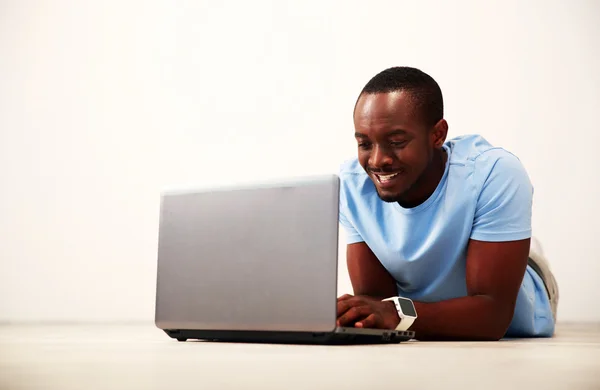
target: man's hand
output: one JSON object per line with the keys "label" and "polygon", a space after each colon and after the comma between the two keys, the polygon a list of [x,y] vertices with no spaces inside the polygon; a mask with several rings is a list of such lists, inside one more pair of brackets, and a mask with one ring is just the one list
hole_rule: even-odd
{"label": "man's hand", "polygon": [[395,329],[400,321],[395,305],[392,301],[388,301],[382,302],[381,300],[365,296],[354,296],[347,294],[338,298],[337,305],[337,326],[352,326],[362,328]]}

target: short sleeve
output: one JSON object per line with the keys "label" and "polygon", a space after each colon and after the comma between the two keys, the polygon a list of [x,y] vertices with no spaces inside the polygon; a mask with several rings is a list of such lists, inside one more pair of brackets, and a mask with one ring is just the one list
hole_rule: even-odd
{"label": "short sleeve", "polygon": [[351,209],[353,207],[353,203],[349,202],[349,199],[352,199],[350,187],[352,186],[347,182],[350,180],[347,175],[344,174],[342,166],[342,170],[340,173],[340,183],[339,206],[339,222],[345,232],[347,244],[351,244],[364,241],[363,237],[359,233],[354,225],[351,221],[353,219]]}
{"label": "short sleeve", "polygon": [[363,242],[364,240],[347,218],[344,211],[344,206],[340,205],[339,217],[339,221],[344,230],[346,234],[346,244],[351,244],[359,242]]}
{"label": "short sleeve", "polygon": [[[485,165],[490,164],[490,158],[483,158],[481,163],[476,162],[476,169],[485,172],[477,202],[471,235],[472,239],[483,241],[509,241],[531,238],[531,227],[533,192],[533,188],[526,171],[518,158],[507,152],[496,157],[491,168],[486,169]],[[482,164],[484,168],[477,168],[477,164]]]}

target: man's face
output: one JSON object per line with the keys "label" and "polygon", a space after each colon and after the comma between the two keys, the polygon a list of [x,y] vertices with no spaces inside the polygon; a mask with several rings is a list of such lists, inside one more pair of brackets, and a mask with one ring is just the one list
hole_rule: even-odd
{"label": "man's face", "polygon": [[434,144],[434,140],[431,129],[426,126],[411,101],[410,92],[400,91],[388,93],[364,94],[358,100],[354,115],[355,136],[358,143],[358,160],[373,181],[381,199],[387,202],[395,202],[410,198],[412,194],[419,193],[419,188],[432,159]]}

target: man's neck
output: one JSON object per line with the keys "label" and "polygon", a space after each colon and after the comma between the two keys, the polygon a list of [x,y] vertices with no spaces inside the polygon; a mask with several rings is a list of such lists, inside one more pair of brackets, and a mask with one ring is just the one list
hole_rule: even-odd
{"label": "man's neck", "polygon": [[444,149],[434,150],[434,155],[430,165],[421,177],[417,181],[414,186],[415,191],[409,191],[411,192],[407,198],[398,201],[399,205],[405,208],[413,208],[425,202],[436,190],[443,176],[445,169],[447,158],[447,154]]}

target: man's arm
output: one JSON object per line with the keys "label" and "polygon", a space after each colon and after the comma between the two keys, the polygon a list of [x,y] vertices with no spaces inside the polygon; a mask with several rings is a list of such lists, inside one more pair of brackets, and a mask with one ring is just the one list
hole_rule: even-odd
{"label": "man's arm", "polygon": [[397,295],[396,281],[383,266],[365,242],[358,242],[347,245],[347,265],[350,278],[353,289],[355,295],[364,295],[381,299]]}
{"label": "man's arm", "polygon": [[[466,270],[468,296],[434,303],[415,302],[418,317],[410,329],[415,331],[417,339],[426,340],[497,340],[502,338],[511,322],[520,285],[526,269],[529,250],[530,239],[502,242],[487,242],[471,240],[468,247]],[[397,295],[395,282],[367,246],[363,243],[348,246],[348,267],[355,294],[377,298],[393,296]],[[370,327],[366,320],[363,327]]]}
{"label": "man's arm", "polygon": [[467,296],[435,303],[415,303],[418,316],[411,329],[415,331],[419,340],[498,340],[503,337],[511,322],[514,312],[518,291],[524,276],[528,258],[530,239],[505,242],[487,242],[471,240],[468,249],[466,269]]}

